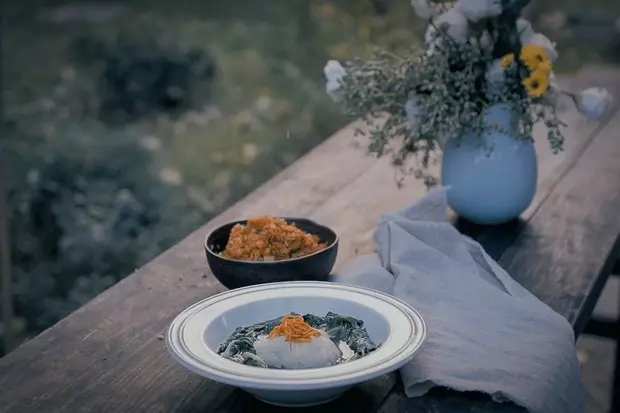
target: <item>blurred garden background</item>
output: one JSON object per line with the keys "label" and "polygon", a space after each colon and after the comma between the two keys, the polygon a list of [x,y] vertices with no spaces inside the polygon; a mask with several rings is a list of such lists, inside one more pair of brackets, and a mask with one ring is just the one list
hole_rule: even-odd
{"label": "blurred garden background", "polygon": [[[10,232],[14,317],[1,325],[0,332],[20,342],[42,331],[153,258],[341,128],[348,121],[325,93],[322,69],[326,60],[369,55],[376,45],[404,56],[419,45],[426,22],[417,20],[408,0],[211,0],[70,2],[59,0],[27,0],[2,3],[2,92],[0,149],[8,191]],[[535,1],[528,14],[535,26],[559,40],[560,72],[571,72],[588,63],[620,61],[620,2],[615,0],[563,1]]]}

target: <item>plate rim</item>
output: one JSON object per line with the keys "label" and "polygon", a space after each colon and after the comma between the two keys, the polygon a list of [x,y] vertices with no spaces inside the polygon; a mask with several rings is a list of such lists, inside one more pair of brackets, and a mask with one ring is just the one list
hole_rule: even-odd
{"label": "plate rim", "polygon": [[[426,322],[417,310],[399,298],[374,289],[347,284],[324,281],[287,281],[254,285],[222,292],[203,299],[189,306],[176,316],[170,324],[165,336],[165,343],[169,353],[175,361],[194,373],[217,382],[243,388],[281,391],[294,390],[305,390],[331,388],[357,384],[392,372],[407,364],[418,352],[427,339],[428,333]],[[343,376],[336,371],[333,375],[311,378],[297,378],[293,380],[289,377],[246,377],[239,375],[233,378],[223,376],[219,369],[210,367],[208,360],[198,360],[199,366],[195,365],[196,357],[188,350],[182,335],[184,325],[193,314],[208,306],[209,303],[218,302],[230,296],[247,293],[257,293],[261,291],[286,288],[301,288],[310,286],[316,288],[334,288],[361,295],[372,296],[385,302],[395,308],[409,320],[412,333],[399,349],[388,358],[383,360],[378,364],[371,365]],[[232,367],[228,375],[234,375]],[[324,368],[331,369],[336,366]],[[324,369],[311,369],[315,371]]]}

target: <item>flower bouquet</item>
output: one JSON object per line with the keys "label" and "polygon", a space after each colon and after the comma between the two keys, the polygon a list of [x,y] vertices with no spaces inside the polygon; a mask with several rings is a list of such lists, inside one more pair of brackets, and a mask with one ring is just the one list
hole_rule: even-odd
{"label": "flower bouquet", "polygon": [[554,153],[563,150],[562,121],[557,117],[557,102],[563,96],[568,97],[582,114],[593,121],[603,118],[612,104],[611,94],[603,88],[589,88],[577,94],[561,89],[555,80],[553,66],[558,56],[554,43],[534,29],[520,14],[529,0],[461,0],[450,2],[438,0],[411,0],[416,15],[429,21],[424,40],[427,48],[404,57],[380,50],[370,60],[355,59],[342,63],[331,59],[325,66],[326,91],[346,108],[347,114],[368,123],[369,151],[379,156],[390,153],[394,164],[404,173],[412,172],[430,186],[438,182],[427,168],[440,159],[439,153],[443,151],[442,172],[443,185],[450,185],[449,203],[460,215],[480,223],[499,223],[515,218],[531,203],[536,188],[537,168],[532,133],[535,123],[545,122],[549,142]]}

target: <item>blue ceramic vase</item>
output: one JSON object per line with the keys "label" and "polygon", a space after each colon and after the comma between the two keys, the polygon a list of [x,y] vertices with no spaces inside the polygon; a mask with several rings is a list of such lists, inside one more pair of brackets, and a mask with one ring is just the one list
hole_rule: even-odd
{"label": "blue ceramic vase", "polygon": [[461,217],[478,224],[490,225],[504,223],[517,218],[531,204],[536,190],[537,180],[537,160],[533,140],[518,139],[509,132],[517,129],[517,119],[515,113],[505,105],[496,105],[489,110],[486,117],[487,126],[496,125],[501,130],[490,130],[480,134],[468,134],[459,139],[447,143],[444,148],[442,163],[442,184],[448,187],[448,204]]}

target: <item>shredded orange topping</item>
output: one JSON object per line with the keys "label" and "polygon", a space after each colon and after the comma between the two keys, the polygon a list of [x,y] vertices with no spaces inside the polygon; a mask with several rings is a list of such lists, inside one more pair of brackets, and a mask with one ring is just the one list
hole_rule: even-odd
{"label": "shredded orange topping", "polygon": [[249,261],[274,261],[302,257],[325,249],[327,245],[321,241],[317,235],[307,233],[282,218],[262,217],[249,218],[246,225],[237,224],[232,228],[226,249],[220,254],[226,258]]}
{"label": "shredded orange topping", "polygon": [[268,339],[274,339],[281,336],[286,336],[285,342],[310,342],[313,337],[317,337],[321,335],[319,331],[313,328],[307,323],[304,321],[303,317],[290,315],[284,317],[280,325],[275,327],[268,336]]}

